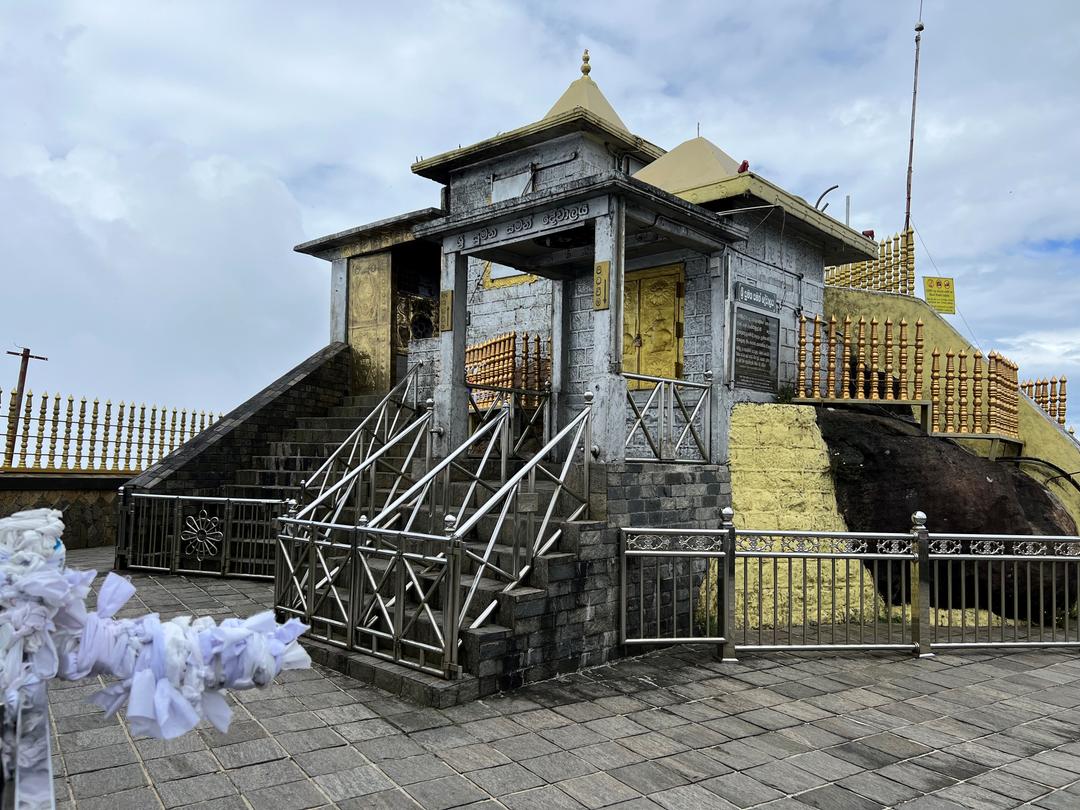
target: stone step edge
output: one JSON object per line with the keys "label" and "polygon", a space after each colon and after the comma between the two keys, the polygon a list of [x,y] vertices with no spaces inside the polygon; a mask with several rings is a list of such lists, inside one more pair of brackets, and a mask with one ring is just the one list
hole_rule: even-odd
{"label": "stone step edge", "polygon": [[373,685],[393,695],[423,707],[446,708],[467,703],[494,692],[492,679],[484,679],[487,690],[481,692],[481,679],[464,672],[456,679],[443,679],[363,652],[351,651],[315,639],[301,637],[300,641],[311,657],[313,663],[326,667],[361,682]]}

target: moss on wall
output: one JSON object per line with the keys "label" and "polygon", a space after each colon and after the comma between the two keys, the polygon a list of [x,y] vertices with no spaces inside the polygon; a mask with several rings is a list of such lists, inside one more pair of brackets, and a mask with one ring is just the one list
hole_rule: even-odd
{"label": "moss on wall", "polygon": [[[920,299],[896,294],[826,287],[824,312],[826,318],[834,314],[841,322],[845,315],[877,316],[879,321],[890,318],[897,322],[903,317],[912,325],[919,319],[923,320],[928,365],[930,350],[935,346],[972,352],[977,349],[939,314]],[[1070,473],[1080,471],[1080,446],[1028,398],[1021,394],[1019,405],[1019,436],[1024,443],[1023,455],[1047,461]],[[1059,480],[1046,484],[1080,525],[1080,492]],[[980,455],[987,455],[990,442],[973,440],[964,442],[966,448]],[[1025,465],[1024,470],[1043,483],[1053,475]]]}

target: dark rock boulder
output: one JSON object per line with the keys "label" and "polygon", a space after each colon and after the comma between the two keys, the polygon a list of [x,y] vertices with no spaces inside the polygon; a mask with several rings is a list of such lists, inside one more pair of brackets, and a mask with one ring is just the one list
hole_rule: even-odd
{"label": "dark rock boulder", "polygon": [[[879,408],[818,408],[818,423],[829,450],[839,509],[851,532],[909,532],[912,512],[924,511],[930,532],[991,535],[1076,535],[1076,524],[1058,500],[1039,483],[1010,466],[980,458],[950,440],[925,435],[913,420],[898,417]],[[1059,615],[1077,596],[1077,566],[1070,564],[1015,565],[986,558],[988,562],[935,564],[933,574],[942,574],[930,600],[936,607],[983,608],[1006,616],[1050,624],[1056,611]],[[909,600],[909,593],[901,594],[896,580],[877,582],[879,592],[893,591],[893,599]],[[1015,544],[1004,542],[1003,552],[1013,554]],[[971,553],[971,543],[960,544],[962,553]],[[947,587],[946,572],[951,570],[951,589]]]}

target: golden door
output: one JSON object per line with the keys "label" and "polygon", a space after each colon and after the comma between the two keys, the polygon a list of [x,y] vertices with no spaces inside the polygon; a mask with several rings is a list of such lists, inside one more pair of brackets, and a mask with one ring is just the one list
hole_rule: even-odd
{"label": "golden door", "polygon": [[[624,372],[664,378],[679,379],[682,373],[683,345],[683,307],[685,291],[683,265],[675,264],[626,273],[624,286],[623,339],[622,367]],[[648,383],[630,380],[629,388],[650,387]]]}

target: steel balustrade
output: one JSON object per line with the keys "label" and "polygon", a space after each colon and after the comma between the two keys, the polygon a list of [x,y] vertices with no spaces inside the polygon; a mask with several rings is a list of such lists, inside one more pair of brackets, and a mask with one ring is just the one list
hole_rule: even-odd
{"label": "steel balustrade", "polygon": [[[630,424],[624,446],[627,450],[627,461],[640,462],[652,462],[709,463],[711,450],[711,373],[706,372],[706,382],[700,383],[624,372],[622,376],[629,382],[638,383],[636,387],[628,384],[627,391]],[[634,452],[648,452],[640,456],[634,456]]]}
{"label": "steel balustrade", "polygon": [[916,511],[908,533],[765,531],[735,529],[732,510],[726,508],[724,525],[717,529],[674,529],[635,527],[622,529],[620,572],[621,602],[620,639],[627,645],[693,642],[717,643],[727,660],[742,652],[822,650],[851,651],[894,650],[925,656],[940,648],[1080,647],[1077,601],[1080,591],[1080,537],[949,534],[928,532],[925,515]]}

